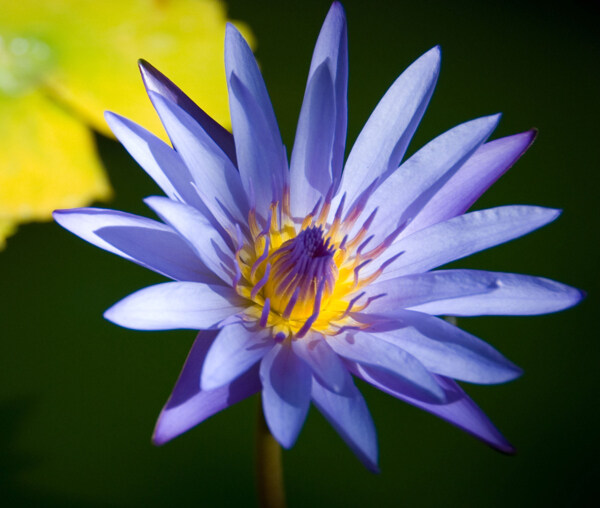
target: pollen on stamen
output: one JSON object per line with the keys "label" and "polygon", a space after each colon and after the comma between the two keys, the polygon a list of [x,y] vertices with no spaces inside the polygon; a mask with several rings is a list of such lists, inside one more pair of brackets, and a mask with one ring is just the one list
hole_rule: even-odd
{"label": "pollen on stamen", "polygon": [[303,230],[294,238],[287,241],[269,256],[268,261],[271,265],[269,280],[264,287],[264,296],[270,298],[271,308],[285,319],[295,320],[309,318],[314,312],[314,304],[319,295],[319,288],[322,284],[321,296],[329,296],[334,289],[337,270],[334,260],[335,248],[330,238],[325,238],[323,228],[319,226],[312,226]]}
{"label": "pollen on stamen", "polygon": [[346,196],[346,192],[342,196],[335,213],[333,221],[329,229],[328,234],[330,238],[335,238],[337,235],[339,230],[343,223],[342,216],[345,204]]}
{"label": "pollen on stamen", "polygon": [[268,257],[270,245],[270,238],[268,235],[265,239],[265,244],[263,252],[263,254],[259,257],[257,259],[253,264],[251,270],[251,278],[254,278],[257,270],[264,260]]}
{"label": "pollen on stamen", "polygon": [[350,313],[354,306],[357,302],[359,300],[365,295],[364,291],[359,294],[350,300],[346,309],[342,315],[341,314],[340,319],[342,319],[350,314]]}
{"label": "pollen on stamen", "polygon": [[373,209],[359,227],[356,223],[366,208],[366,204],[375,182],[357,198],[349,209],[345,211],[346,195],[341,196],[330,222],[328,221],[334,197],[333,188],[317,201],[313,209],[304,218],[294,217],[289,213],[289,190],[284,188],[281,196],[275,196],[264,216],[260,216],[251,205],[248,218],[250,237],[245,242],[239,229],[233,240],[237,247],[235,251],[237,263],[235,278],[237,292],[253,301],[254,308],[248,313],[261,327],[272,327],[274,339],[283,340],[287,337],[303,338],[312,328],[326,335],[336,334],[341,328],[352,329],[365,327],[355,321],[353,315],[371,302],[359,304],[364,294],[356,295],[359,290],[377,278],[392,260],[384,262],[372,273],[364,274],[362,269],[386,250],[396,238],[402,228],[398,228],[377,245],[370,247],[373,237],[368,233],[378,209]]}
{"label": "pollen on stamen", "polygon": [[333,184],[329,189],[326,195],[318,217],[315,223],[320,226],[324,225],[328,216],[331,206],[334,194],[334,189]]}
{"label": "pollen on stamen", "polygon": [[265,270],[265,272],[263,276],[256,284],[252,289],[251,292],[251,299],[255,299],[259,292],[267,283],[268,282],[271,269],[271,265],[267,263]]}
{"label": "pollen on stamen", "polygon": [[310,329],[318,317],[320,310],[323,295],[323,291],[325,284],[324,278],[320,283],[314,301],[313,313],[311,315],[297,333],[296,336],[298,338],[302,338]]}

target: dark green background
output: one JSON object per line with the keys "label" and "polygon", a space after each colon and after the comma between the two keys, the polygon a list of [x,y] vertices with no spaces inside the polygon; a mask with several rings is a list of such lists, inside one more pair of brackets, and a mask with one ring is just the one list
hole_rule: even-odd
{"label": "dark green background", "polygon": [[[544,275],[585,289],[591,294],[579,307],[556,315],[526,318],[495,317],[460,320],[460,325],[493,344],[526,371],[522,378],[505,386],[467,387],[469,392],[519,450],[515,457],[504,456],[436,418],[361,384],[379,432],[381,475],[368,474],[316,410],[312,409],[295,448],[283,454],[290,506],[483,506],[586,506],[598,479],[598,337],[594,320],[597,309],[598,170],[599,60],[598,15],[593,3],[465,2],[346,1],[350,42],[349,139],[353,140],[382,94],[400,72],[423,52],[439,42],[443,52],[442,72],[436,92],[410,150],[459,122],[503,110],[504,117],[494,137],[538,127],[541,133],[532,150],[478,202],[477,207],[527,203],[564,208],[564,215],[555,223],[523,239],[460,262],[461,266]],[[12,506],[254,506],[253,437],[257,397],[226,410],[161,449],[149,444],[154,422],[172,387],[195,333],[191,331],[144,333],[121,329],[103,320],[101,312],[128,293],[162,279],[152,273],[88,245],[53,224],[23,226],[0,255],[2,282],[0,364],[0,500]],[[230,16],[248,22],[258,38],[257,52],[287,146],[291,146],[314,40],[329,6],[329,1],[271,2],[230,0]],[[110,207],[148,215],[140,199],[158,191],[115,142],[98,137],[99,150],[117,194]]]}

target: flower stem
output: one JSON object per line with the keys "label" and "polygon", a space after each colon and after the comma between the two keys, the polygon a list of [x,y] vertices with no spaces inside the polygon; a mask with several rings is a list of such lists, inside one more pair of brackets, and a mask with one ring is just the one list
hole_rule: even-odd
{"label": "flower stem", "polygon": [[256,436],[256,478],[259,501],[260,508],[285,508],[286,504],[285,499],[281,447],[271,434],[268,428],[264,417],[260,397],[259,401]]}

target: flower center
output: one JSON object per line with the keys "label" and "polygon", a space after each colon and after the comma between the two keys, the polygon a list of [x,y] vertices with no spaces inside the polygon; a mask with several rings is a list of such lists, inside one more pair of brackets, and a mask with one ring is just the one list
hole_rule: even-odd
{"label": "flower center", "polygon": [[338,272],[334,259],[335,250],[330,238],[324,239],[323,229],[319,226],[312,226],[301,231],[298,236],[287,241],[267,258],[267,262],[271,264],[270,276],[264,288],[264,296],[270,299],[271,308],[286,318],[294,320],[308,318],[314,313],[315,304],[319,306],[330,297],[333,292]]}
{"label": "flower center", "polygon": [[290,212],[289,192],[286,188],[279,200],[273,199],[267,218],[258,218],[253,207],[249,213],[247,231],[238,225],[232,238],[236,248],[236,272],[233,284],[236,292],[250,302],[246,310],[246,319],[272,329],[275,340],[283,340],[289,337],[302,338],[311,329],[326,335],[335,335],[349,328],[365,328],[363,324],[355,322],[350,311],[360,311],[367,307],[374,297],[364,298],[361,289],[375,280],[396,255],[363,276],[363,268],[384,253],[401,229],[394,230],[378,245],[368,248],[372,240],[367,234],[375,213],[374,211],[360,227],[355,227],[365,205],[370,189],[347,210],[344,217],[344,198],[342,198],[332,222],[329,216],[332,194],[330,193],[304,218],[293,217]]}

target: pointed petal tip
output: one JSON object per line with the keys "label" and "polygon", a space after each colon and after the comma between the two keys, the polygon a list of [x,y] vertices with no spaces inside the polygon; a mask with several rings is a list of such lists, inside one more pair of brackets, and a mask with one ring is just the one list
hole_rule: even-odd
{"label": "pointed petal tip", "polygon": [[434,72],[439,73],[439,69],[441,64],[441,45],[436,45],[427,51],[423,54],[421,56],[417,61],[421,61],[428,60],[431,66],[436,71]]}
{"label": "pointed petal tip", "polygon": [[379,474],[382,472],[381,471],[377,463],[368,461],[367,463],[366,459],[363,463],[369,472],[373,473],[374,474]]}
{"label": "pointed petal tip", "polygon": [[515,375],[516,376],[512,379],[516,379],[520,377],[525,373],[524,369],[518,366],[513,364],[513,371]]}
{"label": "pointed petal tip", "polygon": [[459,125],[476,125],[481,128],[489,129],[488,136],[490,136],[498,125],[502,117],[502,112],[482,116],[466,122]]}
{"label": "pointed petal tip", "polygon": [[59,225],[68,231],[72,231],[71,224],[72,219],[74,214],[80,211],[82,209],[57,209],[52,212],[52,216],[54,221]]}
{"label": "pointed petal tip", "polygon": [[137,64],[138,62],[138,68],[143,82],[147,92],[150,92],[150,90],[155,89],[157,83],[160,83],[164,85],[169,84],[168,78],[162,74],[159,70],[143,58],[139,58]]}
{"label": "pointed petal tip", "polygon": [[106,122],[113,133],[116,137],[119,127],[122,127],[124,123],[128,121],[127,119],[117,113],[107,110],[104,113],[104,117]]}
{"label": "pointed petal tip", "polygon": [[174,434],[167,430],[165,421],[166,413],[165,409],[163,409],[160,414],[155,425],[151,438],[151,443],[155,446],[162,446],[167,443],[173,440],[174,438],[179,436],[181,432]]}
{"label": "pointed petal tip", "polygon": [[560,285],[564,287],[566,293],[561,305],[545,313],[552,313],[561,312],[565,310],[569,309],[578,305],[587,297],[587,292],[578,288],[562,284]]}
{"label": "pointed petal tip", "polygon": [[540,131],[534,127],[527,130],[511,135],[499,139],[507,139],[512,138],[521,140],[523,143],[523,148],[520,153],[519,157],[527,151],[531,146],[536,139]]}
{"label": "pointed petal tip", "polygon": [[341,17],[345,23],[346,19],[345,10],[341,2],[340,2],[336,0],[332,4],[328,12],[328,16],[332,15],[336,15]]}
{"label": "pointed petal tip", "polygon": [[360,461],[370,473],[377,474],[382,473],[378,464],[378,447],[376,446],[374,450],[370,451],[357,449],[350,445],[351,450],[355,453],[357,457]]}
{"label": "pointed petal tip", "polygon": [[289,345],[278,344],[269,351],[261,360],[259,372],[262,389],[262,405],[264,417],[271,434],[284,448],[289,449],[294,445],[305,421],[310,407],[312,377],[310,367],[299,357],[295,355]]}
{"label": "pointed petal tip", "polygon": [[154,207],[158,205],[162,200],[169,199],[162,196],[149,196],[142,199],[143,202],[152,209],[154,210]]}
{"label": "pointed petal tip", "polygon": [[71,231],[71,225],[73,218],[76,222],[79,214],[83,212],[94,209],[84,207],[83,208],[57,209],[52,212],[52,216],[54,221],[67,230]]}
{"label": "pointed petal tip", "polygon": [[498,385],[508,383],[519,378],[524,374],[524,370],[520,367],[506,359],[502,363],[498,363],[488,368],[487,372],[474,379],[460,379],[458,376],[454,379],[467,383],[478,385]]}
{"label": "pointed petal tip", "polygon": [[118,306],[118,302],[107,309],[103,314],[104,319],[105,319],[116,325],[122,326],[119,322],[119,317],[116,308]]}
{"label": "pointed petal tip", "polygon": [[55,222],[60,226],[66,230],[71,231],[69,224],[69,217],[71,210],[67,209],[58,209],[53,211],[52,212],[52,217]]}
{"label": "pointed petal tip", "polygon": [[562,209],[554,208],[548,208],[548,213],[553,215],[552,221],[553,220],[554,220],[560,216],[561,214],[562,216],[563,211]]}
{"label": "pointed petal tip", "polygon": [[140,58],[137,62],[139,71],[143,82],[146,89],[149,89],[149,80],[153,78],[156,75],[157,69],[144,59]]}
{"label": "pointed petal tip", "polygon": [[[503,454],[509,456],[513,456],[517,454],[517,449],[501,435],[501,440],[497,442],[491,443],[493,442],[483,442],[488,446],[495,451]],[[476,438],[480,439],[477,435]]]}
{"label": "pointed petal tip", "polygon": [[274,437],[277,441],[284,449],[288,450],[292,448],[296,442],[299,435],[300,434],[297,434],[293,436],[288,436],[282,437],[284,436]]}
{"label": "pointed petal tip", "polygon": [[521,136],[525,142],[524,148],[519,155],[519,157],[523,155],[532,145],[537,138],[539,131],[537,128],[532,128],[514,136]]}
{"label": "pointed petal tip", "polygon": [[65,209],[57,209],[53,211],[52,212],[52,216],[54,220],[60,224],[60,219],[69,211]]}
{"label": "pointed petal tip", "polygon": [[141,72],[147,72],[152,70],[155,69],[149,62],[142,58],[139,58],[137,62],[139,68]]}
{"label": "pointed petal tip", "polygon": [[[242,34],[234,24],[230,22],[226,23],[224,47],[226,70],[228,67],[228,62],[230,58],[235,58],[236,52],[239,56],[243,56],[249,54],[253,54],[251,49],[248,43]],[[242,53],[237,53],[241,49]]]}
{"label": "pointed petal tip", "polygon": [[493,114],[483,118],[487,118],[489,119],[497,124],[501,120],[502,116],[502,113],[500,112]]}
{"label": "pointed petal tip", "polygon": [[283,448],[287,450],[292,448],[296,442],[299,436],[301,429],[302,425],[297,429],[290,431],[290,429],[286,429],[282,431],[284,429],[278,429],[272,426],[269,420],[268,414],[265,405],[265,395],[263,389],[262,394],[262,399],[263,413],[265,416],[265,420],[270,433],[273,437]]}
{"label": "pointed petal tip", "polygon": [[540,207],[540,209],[544,211],[546,215],[546,217],[545,222],[539,227],[545,226],[555,221],[562,215],[563,211],[562,209],[554,208],[550,208]]}
{"label": "pointed petal tip", "polygon": [[524,374],[524,370],[511,362],[512,363],[504,365],[503,371],[497,374],[487,382],[479,382],[475,384],[495,385],[507,383],[519,378]]}
{"label": "pointed petal tip", "polygon": [[522,147],[518,155],[514,160],[515,161],[525,153],[531,146],[537,137],[539,130],[536,128],[531,128],[531,129],[511,135],[500,138],[494,141],[502,142],[503,139],[506,142],[511,140],[515,143],[514,147]]}
{"label": "pointed petal tip", "polygon": [[225,46],[227,49],[228,41],[232,41],[232,38],[237,38],[238,40],[240,39],[246,42],[243,36],[234,24],[230,22],[226,22],[225,39]]}
{"label": "pointed petal tip", "polygon": [[149,196],[142,199],[145,205],[147,206],[155,213],[159,216],[161,221],[164,221],[161,214],[161,210],[164,208],[163,205],[168,206],[174,202],[168,198],[163,196]]}
{"label": "pointed petal tip", "polygon": [[155,446],[161,446],[168,442],[170,440],[166,438],[167,437],[161,435],[158,429],[158,423],[157,426],[151,438],[151,443]]}
{"label": "pointed petal tip", "polygon": [[574,287],[575,291],[579,294],[576,296],[577,300],[573,303],[573,305],[577,305],[578,304],[587,297],[587,292],[583,290],[575,288]]}
{"label": "pointed petal tip", "polygon": [[471,122],[475,122],[488,123],[494,125],[494,126],[498,124],[502,116],[502,112],[497,112],[499,113],[495,113],[478,117],[463,123],[467,124]]}
{"label": "pointed petal tip", "polygon": [[[419,73],[424,73],[431,76],[431,77],[434,86],[439,75],[441,63],[441,46],[436,45],[424,53],[411,64],[405,71],[405,72],[410,69],[419,69]],[[402,74],[398,77],[402,76]]]}

